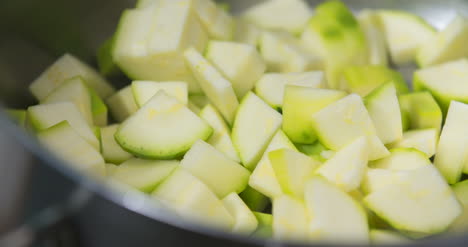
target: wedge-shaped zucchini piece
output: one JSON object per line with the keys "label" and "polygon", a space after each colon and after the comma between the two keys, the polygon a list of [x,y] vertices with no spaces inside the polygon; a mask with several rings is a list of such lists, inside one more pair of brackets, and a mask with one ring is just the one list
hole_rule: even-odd
{"label": "wedge-shaped zucchini piece", "polygon": [[211,127],[187,108],[186,106],[176,99],[167,95],[164,91],[160,91],[133,115],[121,124],[115,136],[117,142],[121,145],[123,149],[139,157],[159,159],[171,159],[183,155],[198,139],[205,140],[211,135],[213,131]]}
{"label": "wedge-shaped zucchini piece", "polygon": [[232,140],[239,153],[243,165],[252,171],[271,140],[281,125],[282,120],[282,116],[268,105],[256,95],[250,91],[242,101],[239,107],[233,127],[232,134]]}
{"label": "wedge-shaped zucchini piece", "polygon": [[210,104],[208,104],[199,112],[199,116],[209,124],[213,129],[213,133],[206,143],[208,143],[223,153],[228,157],[236,162],[240,162],[240,159],[236,149],[233,143],[230,135],[231,131],[218,111]]}
{"label": "wedge-shaped zucchini piece", "polygon": [[373,229],[369,232],[371,243],[374,245],[391,245],[406,244],[411,242],[411,240],[407,238],[396,232],[393,232],[389,230],[381,230]]}
{"label": "wedge-shaped zucchini piece", "polygon": [[283,117],[284,119],[282,128],[291,140],[296,143],[311,144],[315,142],[317,138],[316,134],[312,126],[311,116],[328,105],[346,96],[346,92],[342,91],[326,89],[317,89],[308,87],[289,85],[285,86],[283,109]]}
{"label": "wedge-shaped zucchini piece", "polygon": [[415,92],[399,96],[399,101],[401,106],[402,116],[407,119],[407,124],[410,129],[419,129],[434,128],[440,131],[442,124],[442,119],[443,117],[442,112],[439,106],[433,97],[429,92]]}
{"label": "wedge-shaped zucchini piece", "polygon": [[81,77],[76,77],[69,79],[62,83],[56,88],[46,97],[41,101],[41,104],[45,104],[63,102],[70,102],[76,105],[79,110],[84,118],[90,125],[93,124],[93,117],[91,109],[91,97],[88,89]]}
{"label": "wedge-shaped zucchini piece", "polygon": [[81,137],[67,121],[63,121],[38,133],[38,138],[42,144],[43,144],[53,153],[77,169],[88,173],[92,175],[105,176],[105,163],[100,153],[91,145]]}
{"label": "wedge-shaped zucchini piece", "polygon": [[168,95],[173,97],[180,101],[181,103],[186,104],[188,103],[188,90],[187,83],[183,82],[175,82],[177,81],[169,82],[142,81],[132,81],[132,90],[135,101],[139,108],[141,107],[149,100],[158,92],[162,90]]}
{"label": "wedge-shaped zucchini piece", "polygon": [[253,46],[257,46],[261,35],[261,29],[255,25],[247,22],[241,19],[242,18],[237,18],[235,21],[235,30],[233,39],[237,42],[253,45]]}
{"label": "wedge-shaped zucchini piece", "polygon": [[431,165],[431,161],[429,159],[425,154],[420,151],[413,148],[399,148],[390,150],[390,155],[382,159],[372,162],[371,162],[370,166],[376,168],[392,170],[413,170],[426,165]]}
{"label": "wedge-shaped zucchini piece", "polygon": [[351,92],[356,93],[364,97],[365,96],[383,84],[391,82],[395,85],[395,87],[399,94],[408,93],[409,89],[403,77],[399,72],[382,65],[365,65],[363,66],[350,66],[344,70],[344,78],[347,90]]}
{"label": "wedge-shaped zucchini piece", "polygon": [[138,107],[134,99],[131,86],[127,86],[116,93],[107,99],[106,102],[108,105],[112,115],[116,121],[121,122],[123,121],[138,110]]}
{"label": "wedge-shaped zucchini piece", "polygon": [[466,57],[468,56],[468,47],[465,45],[468,38],[468,20],[464,17],[458,14],[443,30],[439,32],[433,37],[422,45],[417,54],[417,61],[420,67],[424,67],[442,63]]}
{"label": "wedge-shaped zucchini piece", "polygon": [[295,37],[288,33],[275,31],[263,31],[260,37],[259,46],[260,53],[265,61],[269,72],[279,72],[283,73],[294,72],[303,72],[313,70],[321,70],[323,67],[323,61],[319,56],[306,49]]}
{"label": "wedge-shaped zucchini piece", "polygon": [[327,106],[311,116],[312,121],[312,125],[321,143],[332,150],[337,151],[361,136],[367,136],[369,144],[369,160],[375,160],[384,157],[389,154],[388,150],[384,146],[381,141],[376,135],[376,131],[369,114],[365,107],[361,97],[355,94],[351,94]]}
{"label": "wedge-shaped zucchini piece", "polygon": [[131,78],[137,80],[170,81],[182,81],[187,82],[190,92],[195,93],[200,92],[200,88],[189,70],[185,65],[184,61],[183,52],[188,48],[192,47],[200,51],[204,49],[208,41],[208,37],[198,19],[195,10],[195,1],[187,0],[174,0],[170,1],[162,1],[155,5],[140,9],[125,10],[119,23],[115,38],[115,44],[113,55],[116,62],[123,71]]}
{"label": "wedge-shaped zucchini piece", "polygon": [[463,59],[457,60],[421,69],[415,71],[413,81],[415,91],[429,91],[434,97],[439,104],[444,114],[446,114],[451,101],[454,100],[459,101],[464,103],[468,103],[468,85],[466,82],[468,79],[468,59]]}
{"label": "wedge-shaped zucchini piece", "polygon": [[6,109],[6,112],[16,124],[22,127],[25,127],[27,114],[27,111],[22,109]]}
{"label": "wedge-shaped zucchini piece", "polygon": [[300,34],[303,30],[312,14],[311,10],[306,2],[302,0],[292,0],[288,1],[276,0],[262,2],[251,7],[244,12],[242,16],[243,19],[265,29],[282,30],[290,32],[294,34]]}
{"label": "wedge-shaped zucchini piece", "polygon": [[377,135],[384,144],[386,144],[400,140],[403,136],[403,132],[400,106],[395,87],[393,83],[386,83],[376,89],[366,96],[364,100],[367,109],[376,129]]}
{"label": "wedge-shaped zucchini piece", "polygon": [[331,158],[324,163],[320,168],[316,170],[316,173],[322,176],[335,185],[347,192],[358,189],[366,172],[368,157],[368,143],[367,138],[364,136],[357,139],[340,150]]}
{"label": "wedge-shaped zucchini piece", "polygon": [[243,98],[245,94],[253,88],[256,81],[258,81],[266,70],[266,66],[260,55],[254,46],[233,42],[211,41],[208,45],[206,52],[206,58],[230,81],[236,94],[239,99]]}
{"label": "wedge-shaped zucchini piece", "polygon": [[133,155],[129,153],[122,149],[120,145],[116,141],[114,136],[119,126],[118,124],[108,126],[100,128],[101,151],[103,157],[104,157],[105,161],[111,163],[115,164],[119,164],[133,157]]}
{"label": "wedge-shaped zucchini piece", "polygon": [[466,181],[463,181],[453,185],[452,188],[457,198],[462,205],[463,207],[463,212],[455,221],[449,228],[449,232],[464,233],[468,230],[468,180],[464,180]]}
{"label": "wedge-shaped zucchini piece", "polygon": [[287,148],[292,150],[297,151],[296,147],[280,129],[275,135],[269,144],[263,155],[261,159],[256,166],[249,180],[249,184],[251,187],[272,199],[284,193],[283,192],[274,171],[269,159],[268,154],[272,151],[280,149]]}
{"label": "wedge-shaped zucchini piece", "polygon": [[224,205],[233,217],[235,222],[232,231],[238,233],[249,234],[253,232],[257,229],[258,222],[255,216],[252,212],[242,200],[237,193],[232,192],[225,197],[222,201]]}
{"label": "wedge-shaped zucchini piece", "polygon": [[276,109],[281,109],[283,105],[284,94],[286,85],[292,85],[308,87],[315,88],[324,88],[326,85],[325,78],[323,72],[319,71],[312,71],[310,72],[288,73],[268,73],[263,75],[256,83],[256,91],[257,95],[263,99],[267,103],[272,107]]}
{"label": "wedge-shaped zucchini piece", "polygon": [[457,183],[460,179],[462,172],[468,173],[468,163],[466,158],[468,154],[468,131],[466,124],[468,121],[468,105],[453,100],[450,106],[445,123],[441,133],[435,156],[434,164],[445,178],[449,184]]}
{"label": "wedge-shaped zucchini piece", "polygon": [[420,47],[433,37],[435,34],[435,30],[425,20],[420,17],[410,13],[402,11],[387,10],[383,10],[378,12],[382,30],[385,34],[386,40],[392,61],[398,65],[407,63],[413,61]]}
{"label": "wedge-shaped zucchini piece", "polygon": [[114,49],[115,41],[115,36],[113,35],[105,41],[103,43],[98,49],[96,56],[96,58],[99,70],[100,73],[105,76],[108,77],[118,76],[121,75],[121,71],[115,62],[112,55]]}
{"label": "wedge-shaped zucchini piece", "polygon": [[187,65],[194,75],[205,94],[208,98],[219,110],[228,123],[232,124],[239,104],[235,92],[231,83],[221,75],[221,73],[195,49],[189,48],[184,54]]}
{"label": "wedge-shaped zucchini piece", "polygon": [[255,231],[253,235],[265,238],[271,238],[273,235],[273,231],[272,227],[273,223],[273,216],[270,214],[261,213],[257,212],[253,212],[257,219],[258,223],[258,227],[256,231]]}
{"label": "wedge-shaped zucchini piece", "polygon": [[256,190],[250,186],[248,186],[243,192],[239,194],[241,198],[249,208],[253,211],[257,211],[259,212],[264,211],[270,202],[268,198],[264,195]]}
{"label": "wedge-shaped zucchini piece", "polygon": [[414,148],[426,154],[427,157],[431,157],[435,154],[438,141],[439,137],[439,130],[434,128],[430,129],[414,130],[408,131],[403,133],[403,138],[399,141],[398,141],[387,146],[390,148]]}
{"label": "wedge-shaped zucchini piece", "polygon": [[303,201],[287,195],[283,195],[278,197],[273,200],[272,210],[273,218],[273,236],[275,239],[292,241],[296,242],[301,241],[303,242],[309,239],[309,216]]}
{"label": "wedge-shaped zucchini piece", "polygon": [[181,162],[181,167],[188,171],[198,178],[208,186],[219,198],[223,198],[232,192],[240,193],[246,188],[250,174],[248,170],[238,163],[231,160],[222,153],[203,141],[199,141],[195,142],[189,151],[185,155]]}
{"label": "wedge-shaped zucchini piece", "polygon": [[368,60],[369,64],[373,65],[377,65],[388,66],[388,59],[386,43],[384,34],[380,28],[379,23],[378,17],[376,11],[368,10],[363,10],[358,13],[357,19],[361,27],[365,34],[368,47],[369,55]]}
{"label": "wedge-shaped zucchini piece", "polygon": [[394,170],[375,168],[369,168],[367,170],[362,183],[361,188],[364,193],[367,194],[384,189],[388,186],[390,186],[395,183],[399,183],[406,179],[408,170]]}
{"label": "wedge-shaped zucchini piece", "polygon": [[91,98],[91,110],[93,118],[93,121],[94,125],[102,127],[106,126],[108,123],[108,110],[107,106],[102,99],[97,93],[94,89],[88,87],[90,96]]}
{"label": "wedge-shaped zucchini piece", "polygon": [[133,158],[128,160],[115,168],[111,177],[113,179],[121,183],[125,184],[143,192],[150,193],[179,166],[179,161],[173,160],[146,160],[137,158]]}
{"label": "wedge-shaped zucchini piece", "polygon": [[48,68],[33,82],[31,84],[29,88],[33,95],[40,101],[42,100],[57,87],[66,80],[77,76],[81,76],[88,86],[96,90],[100,97],[105,98],[113,94],[115,90],[99,73],[89,66],[70,54],[66,54],[61,57]]}
{"label": "wedge-shaped zucchini piece", "polygon": [[43,130],[51,127],[61,122],[66,120],[81,137],[97,150],[99,150],[99,146],[100,146],[98,138],[95,135],[91,127],[84,118],[76,106],[76,105],[70,102],[61,102],[55,103],[32,106],[28,108],[28,118],[33,128],[37,131]]}
{"label": "wedge-shaped zucchini piece", "polygon": [[343,89],[341,82],[342,72],[344,68],[353,65],[363,65],[368,63],[368,49],[365,35],[357,21],[350,10],[340,1],[335,0],[322,3],[316,7],[314,16],[310,20],[308,25],[302,36],[302,41],[309,47],[314,50],[318,51],[324,60],[328,83],[331,89]]}
{"label": "wedge-shaped zucchini piece", "polygon": [[349,195],[324,179],[319,177],[314,177],[306,184],[305,193],[305,202],[310,215],[311,215],[311,220],[308,227],[311,239],[318,241],[339,244],[349,243],[356,244],[367,244],[369,241],[369,231],[366,213],[362,207]]}
{"label": "wedge-shaped zucchini piece", "polygon": [[192,220],[198,223],[221,228],[227,230],[231,230],[235,223],[234,219],[226,208],[221,200],[202,182],[183,168],[180,167],[175,169],[171,175],[160,184],[152,194],[152,197],[158,199],[170,209],[174,210],[177,214],[186,219]]}
{"label": "wedge-shaped zucchini piece", "polygon": [[318,168],[321,163],[318,161],[304,154],[287,148],[269,152],[268,156],[279,183],[284,193],[300,199],[303,198],[305,184],[312,176],[314,171]]}
{"label": "wedge-shaped zucchini piece", "polygon": [[398,230],[422,235],[439,233],[445,230],[462,212],[462,207],[458,201],[445,180],[435,167],[431,165],[427,165],[411,171],[406,171],[406,178],[399,181],[393,181],[391,184],[373,192],[364,198],[365,205]]}

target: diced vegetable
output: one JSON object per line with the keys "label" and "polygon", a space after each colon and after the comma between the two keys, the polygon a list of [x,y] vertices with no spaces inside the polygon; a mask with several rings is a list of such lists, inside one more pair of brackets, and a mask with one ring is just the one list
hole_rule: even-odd
{"label": "diced vegetable", "polygon": [[127,86],[116,93],[107,99],[106,102],[108,105],[112,115],[118,122],[122,122],[137,111],[138,107],[134,99],[131,86]]}
{"label": "diced vegetable", "polygon": [[106,162],[115,164],[119,164],[133,157],[134,156],[122,149],[115,139],[114,136],[120,126],[116,124],[108,126],[100,128],[101,151],[102,155]]}
{"label": "diced vegetable", "polygon": [[442,124],[442,112],[439,106],[433,97],[429,92],[414,92],[409,94],[401,95],[399,98],[400,106],[401,104],[402,117],[407,119],[409,129],[419,129],[434,128],[440,131]]}
{"label": "diced vegetable", "polygon": [[132,90],[135,102],[140,108],[158,92],[162,90],[167,94],[175,98],[184,104],[188,104],[188,88],[186,82],[165,82],[143,81],[132,81]]}
{"label": "diced vegetable", "polygon": [[280,240],[299,241],[305,241],[309,239],[309,216],[305,206],[302,201],[286,195],[283,195],[278,197],[273,200],[273,237]]}
{"label": "diced vegetable", "polygon": [[418,150],[411,148],[399,148],[390,150],[390,155],[382,159],[372,162],[371,162],[370,166],[376,168],[392,170],[411,170],[416,169],[423,166],[431,165],[431,161],[429,159],[425,154]]}
{"label": "diced vegetable", "polygon": [[388,145],[389,148],[414,148],[424,153],[429,157],[432,157],[436,152],[436,147],[438,142],[439,136],[439,131],[436,129],[424,129],[420,130],[416,130],[408,131],[403,133],[403,138],[395,143]]}
{"label": "diced vegetable", "polygon": [[227,210],[230,212],[233,217],[235,222],[232,231],[239,233],[249,234],[253,232],[257,229],[258,223],[257,219],[252,212],[242,200],[239,195],[233,192],[226,196],[222,201]]}
{"label": "diced vegetable", "polygon": [[377,65],[388,66],[388,59],[386,43],[384,34],[380,28],[378,17],[376,11],[368,10],[363,10],[357,15],[357,19],[361,27],[365,34],[369,52],[368,62],[372,65]]}

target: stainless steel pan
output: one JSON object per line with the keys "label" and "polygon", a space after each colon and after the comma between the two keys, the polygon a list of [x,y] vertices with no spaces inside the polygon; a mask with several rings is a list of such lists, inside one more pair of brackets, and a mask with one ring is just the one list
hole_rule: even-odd
{"label": "stainless steel pan", "polygon": [[[14,126],[0,110],[0,246],[26,246],[38,241],[44,246],[85,246],[89,247],[122,246],[293,246],[283,243],[235,235],[203,227],[176,219],[157,203],[138,193],[127,191],[117,191],[70,170],[43,148],[25,132]],[[2,105],[9,107],[26,107],[34,102],[27,89],[30,82],[57,57],[65,52],[70,52],[95,65],[94,55],[97,48],[114,30],[122,10],[135,5],[133,0],[0,0],[0,100]],[[421,15],[437,28],[442,28],[457,11],[468,15],[468,1],[464,0],[344,0],[352,9],[377,8],[404,9]],[[413,246],[468,246],[468,235],[443,236],[414,243]],[[226,0],[234,12],[238,12],[260,0]],[[413,67],[409,66],[401,69],[410,80]],[[112,79],[117,85],[126,79]],[[309,1],[312,6],[321,1]]]}

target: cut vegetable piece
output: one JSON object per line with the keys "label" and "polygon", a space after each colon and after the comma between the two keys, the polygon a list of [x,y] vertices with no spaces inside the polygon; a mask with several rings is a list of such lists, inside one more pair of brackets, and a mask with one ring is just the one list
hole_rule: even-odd
{"label": "cut vegetable piece", "polygon": [[253,24],[247,22],[239,18],[237,18],[235,23],[236,23],[234,35],[234,41],[248,44],[252,45],[256,47],[258,44],[261,34],[261,29],[256,26]]}
{"label": "cut vegetable piece", "polygon": [[384,34],[380,29],[378,17],[375,11],[371,10],[363,10],[357,15],[357,19],[361,27],[365,34],[369,52],[368,62],[372,65],[377,65],[388,66],[388,58],[387,51]]}
{"label": "cut vegetable piece", "polygon": [[112,115],[117,122],[121,122],[127,119],[131,115],[135,113],[139,109],[134,99],[131,86],[128,86],[118,91],[116,94],[115,94],[107,99],[106,102],[108,105]]}
{"label": "cut vegetable piece", "polygon": [[335,185],[347,192],[358,189],[366,171],[368,158],[368,142],[366,137],[362,136],[340,150],[331,158],[324,163],[320,168],[316,170],[316,173],[322,176]]}
{"label": "cut vegetable piece", "polygon": [[96,58],[100,73],[105,76],[110,77],[121,75],[121,71],[117,65],[114,61],[112,54],[114,47],[115,41],[114,36],[112,36],[109,38],[99,47]]}
{"label": "cut vegetable piece", "polygon": [[391,185],[375,191],[368,195],[364,200],[366,206],[397,229],[403,231],[421,235],[438,233],[443,231],[460,215],[462,208],[445,180],[434,166],[428,165],[407,172],[407,178],[399,182],[394,180]]}
{"label": "cut vegetable piece", "polygon": [[383,30],[389,50],[392,61],[398,65],[407,63],[414,60],[418,49],[435,35],[435,30],[422,18],[408,12],[389,10],[377,11],[380,21],[382,30]]}
{"label": "cut vegetable piece", "polygon": [[152,194],[154,198],[158,199],[181,216],[187,219],[194,220],[198,223],[221,228],[221,229],[230,230],[234,224],[234,219],[229,212],[224,206],[221,200],[201,181],[182,168],[176,168],[176,170],[166,179],[160,184]]}
{"label": "cut vegetable piece", "polygon": [[453,184],[459,181],[463,171],[468,173],[468,162],[467,158],[468,152],[468,130],[466,127],[466,123],[468,123],[468,105],[453,100],[450,106],[445,123],[441,133],[439,142],[437,148],[434,164],[445,178],[449,184]]}
{"label": "cut vegetable piece", "polygon": [[241,165],[231,160],[223,154],[205,142],[198,140],[200,141],[195,142],[189,151],[185,155],[181,162],[181,167],[188,171],[198,178],[208,186],[219,198],[223,198],[232,192],[240,193],[245,189],[248,183],[250,172]]}
{"label": "cut vegetable piece", "polygon": [[427,157],[431,157],[435,154],[439,136],[439,131],[434,128],[432,129],[428,129],[416,130],[408,131],[403,133],[403,138],[399,141],[396,142],[389,145],[389,148],[414,148],[426,154]]}
{"label": "cut vegetable piece", "polygon": [[272,210],[273,214],[273,237],[278,240],[299,241],[306,241],[309,237],[308,228],[309,216],[305,206],[302,201],[286,195],[281,196],[273,200],[273,206]]}
{"label": "cut vegetable piece", "polygon": [[57,87],[66,80],[80,75],[88,86],[96,90],[100,97],[105,98],[113,94],[115,90],[98,72],[72,55],[67,53],[61,57],[42,73],[35,81],[30,84],[29,88],[33,95],[40,101],[42,100]]}
{"label": "cut vegetable piece", "polygon": [[319,177],[313,177],[307,184],[305,190],[305,202],[310,215],[312,216],[308,228],[311,238],[316,241],[340,244],[350,243],[363,245],[369,243],[369,232],[366,214],[364,210],[352,197],[341,190],[337,187],[331,184],[324,179]]}
{"label": "cut vegetable piece", "polygon": [[176,99],[167,95],[164,91],[160,91],[133,115],[122,123],[115,135],[117,142],[121,145],[123,149],[139,157],[159,159],[171,159],[183,155],[198,139],[205,140],[212,134],[212,128],[187,108],[186,106]]}
{"label": "cut vegetable piece", "polygon": [[67,121],[63,121],[38,133],[38,138],[43,145],[47,146],[48,150],[56,155],[78,170],[86,172],[92,175],[105,176],[105,165],[104,160],[99,152],[79,135],[71,125]]}
{"label": "cut vegetable piece", "polygon": [[388,155],[388,151],[376,135],[375,128],[369,115],[362,101],[361,97],[355,94],[351,94],[327,106],[313,115],[311,118],[314,129],[321,143],[332,150],[337,151],[361,136],[367,136],[369,144],[369,160],[375,160],[384,157]]}
{"label": "cut vegetable piece", "polygon": [[287,194],[295,197],[299,199],[303,199],[305,183],[312,175],[316,168],[318,168],[321,163],[314,159],[299,152],[286,148],[269,152],[268,155],[269,159],[282,190]]}
{"label": "cut vegetable piece", "polygon": [[230,81],[236,94],[239,99],[243,98],[245,94],[253,88],[256,81],[258,81],[266,70],[266,66],[261,57],[254,46],[240,43],[216,41],[211,41],[208,46],[206,52],[206,58]]}
{"label": "cut vegetable piece", "polygon": [[366,65],[362,66],[353,66],[349,67],[344,70],[344,78],[347,89],[351,92],[356,93],[364,97],[365,96],[383,84],[390,82],[394,84],[398,94],[408,93],[409,91],[408,87],[402,75],[397,71],[391,69],[385,66],[377,65]]}
{"label": "cut vegetable piece", "polygon": [[22,127],[25,127],[26,123],[26,118],[27,114],[26,110],[20,109],[6,109],[6,112],[16,124]]}
{"label": "cut vegetable piece", "polygon": [[381,230],[373,229],[369,232],[371,243],[374,245],[389,245],[406,244],[410,242],[412,241],[396,232],[394,232],[387,230]]}
{"label": "cut vegetable piece", "polygon": [[468,180],[464,180],[466,181],[460,182],[452,186],[452,188],[459,202],[462,204],[463,208],[463,212],[455,221],[449,228],[449,232],[464,233],[468,230]]}
{"label": "cut vegetable piece", "polygon": [[211,0],[195,0],[195,10],[200,21],[211,39],[220,40],[231,40],[233,36],[234,28],[234,21],[232,16],[224,10],[218,6],[217,6],[215,2]]}
{"label": "cut vegetable piece", "polygon": [[108,163],[106,163],[105,166],[105,172],[107,177],[111,177],[115,172],[116,171],[118,166],[114,164]]}
{"label": "cut vegetable piece", "polygon": [[255,231],[258,225],[258,222],[255,216],[252,212],[242,200],[239,195],[233,192],[226,196],[222,201],[224,205],[233,217],[235,222],[233,226],[232,231],[238,233],[249,234]]}
{"label": "cut vegetable piece", "polygon": [[368,168],[363,180],[361,187],[364,193],[368,194],[376,191],[380,191],[395,183],[400,183],[406,179],[407,179],[407,174],[409,170],[393,170],[374,168]]}
{"label": "cut vegetable piece", "polygon": [[431,165],[431,162],[428,157],[422,152],[416,149],[410,148],[399,148],[390,150],[390,155],[382,159],[373,162],[369,165],[375,168],[385,169],[392,170],[413,170],[426,165]]}
{"label": "cut vegetable piece", "polygon": [[209,124],[213,129],[213,133],[206,143],[208,143],[223,153],[228,157],[236,162],[240,162],[240,159],[236,149],[235,148],[230,135],[230,130],[229,128],[220,114],[212,105],[208,104],[200,111],[199,116]]}
{"label": "cut vegetable piece", "polygon": [[295,37],[288,33],[268,31],[265,31],[261,34],[258,46],[261,54],[267,65],[268,71],[285,73],[292,72],[303,72],[313,70],[321,70],[323,67],[323,60],[313,53],[309,52]]}
{"label": "cut vegetable piece", "polygon": [[268,73],[262,76],[257,82],[255,86],[256,88],[255,90],[257,94],[261,98],[272,107],[276,109],[281,109],[283,105],[283,101],[285,89],[286,85],[292,85],[308,87],[315,88],[324,88],[326,84],[323,72],[319,71],[311,71],[313,72],[291,73]]}
{"label": "cut vegetable piece", "polygon": [[209,102],[208,98],[204,95],[202,94],[198,94],[200,95],[189,95],[189,102],[191,102],[195,105],[200,108],[204,108]]}
{"label": "cut vegetable piece", "polygon": [[257,219],[258,223],[258,227],[256,231],[254,233],[255,236],[257,236],[265,238],[271,238],[273,235],[273,231],[272,227],[273,223],[273,216],[270,214],[261,213],[257,212],[253,212],[253,213]]}
{"label": "cut vegetable piece", "polygon": [[284,121],[282,127],[286,134],[290,137],[293,142],[305,144],[311,144],[315,142],[317,137],[312,125],[311,116],[328,105],[346,96],[346,92],[326,89],[319,89],[290,85],[285,86],[283,109],[283,115]]}
{"label": "cut vegetable piece", "polygon": [[424,67],[442,63],[466,57],[468,56],[468,48],[466,45],[466,41],[468,38],[468,20],[459,14],[445,27],[445,28],[423,44],[417,54],[417,61],[420,67]]}
{"label": "cut vegetable piece", "polygon": [[187,83],[191,93],[198,93],[201,91],[196,81],[187,67],[184,62],[183,52],[188,48],[192,47],[200,51],[204,49],[208,41],[208,37],[198,20],[195,11],[195,1],[187,0],[174,0],[170,1],[162,1],[155,5],[150,7],[141,9],[125,10],[121,18],[115,38],[115,45],[113,56],[116,62],[123,71],[131,78],[135,80],[174,81],[183,81]]}
{"label": "cut vegetable piece", "polygon": [[101,151],[102,155],[106,162],[114,163],[115,164],[119,164],[133,157],[134,156],[122,149],[115,139],[114,136],[119,126],[120,125],[114,124],[116,125],[111,125],[100,129]]}
{"label": "cut vegetable piece", "polygon": [[89,92],[91,99],[91,110],[93,118],[93,121],[94,125],[102,127],[106,126],[108,123],[108,109],[106,105],[103,100],[102,100],[94,89],[88,87]]}
{"label": "cut vegetable piece", "polygon": [[276,177],[275,172],[272,166],[268,157],[269,152],[280,149],[284,148],[288,148],[292,150],[297,151],[296,147],[293,144],[283,132],[280,129],[275,135],[272,140],[268,146],[261,159],[256,166],[250,177],[249,181],[249,185],[256,190],[267,196],[272,199],[283,194],[281,187]]}
{"label": "cut vegetable piece", "polygon": [[32,127],[37,131],[43,130],[51,127],[65,120],[69,123],[78,134],[89,143],[97,150],[99,150],[99,141],[93,132],[90,126],[86,121],[79,111],[75,104],[68,102],[62,102],[60,103],[56,103],[32,106],[28,108],[28,115],[27,117],[31,123]]}
{"label": "cut vegetable piece", "polygon": [[319,54],[324,59],[327,77],[327,81],[331,89],[343,89],[341,82],[342,72],[344,68],[353,65],[363,65],[368,63],[368,48],[366,42],[366,37],[359,24],[349,9],[341,1],[328,1],[318,5],[315,10],[315,14],[310,20],[308,26],[302,36],[302,41],[313,50],[321,50]]}
{"label": "cut vegetable piece", "polygon": [[170,82],[141,81],[133,81],[131,86],[135,102],[140,108],[158,92],[162,90],[168,95],[173,97],[180,101],[181,103],[186,104],[188,103],[188,90],[187,83],[183,82],[178,82],[174,81]]}
{"label": "cut vegetable piece", "polygon": [[269,203],[269,199],[264,195],[259,192],[253,188],[249,186],[242,192],[239,195],[248,207],[253,211],[258,211],[260,212],[265,210]]}
{"label": "cut vegetable piece", "polygon": [[302,32],[312,14],[312,12],[306,2],[302,0],[291,0],[287,1],[279,0],[271,0],[262,2],[251,7],[244,12],[242,16],[245,20],[265,29],[282,30],[290,32],[294,34],[298,34]]}
{"label": "cut vegetable piece", "polygon": [[87,87],[86,86],[83,79],[80,77],[75,77],[67,80],[63,82],[51,92],[48,96],[41,100],[41,104],[46,104],[64,102],[70,102],[74,104],[78,109],[82,115],[89,125],[93,124],[93,118],[91,110],[91,97]]}
{"label": "cut vegetable piece", "polygon": [[468,103],[468,85],[466,82],[468,79],[468,59],[460,59],[442,64],[421,69],[415,71],[413,81],[415,91],[428,91],[432,94],[439,104],[444,114],[446,113],[451,101],[454,100],[459,101],[464,103]]}
{"label": "cut vegetable piece", "polygon": [[173,160],[146,160],[135,158],[128,160],[117,167],[113,173],[111,178],[119,182],[127,185],[146,193],[150,193],[179,166],[179,161]]}
{"label": "cut vegetable piece", "polygon": [[334,151],[329,150],[319,142],[318,141],[313,144],[295,144],[298,150],[303,153],[316,159],[321,162],[324,162],[330,158],[334,155]]}
{"label": "cut vegetable piece", "polygon": [[184,54],[187,65],[190,69],[208,98],[219,110],[228,123],[232,124],[239,104],[233,88],[230,82],[222,76],[220,72],[217,71],[215,67],[208,62],[197,50],[190,48]]}
{"label": "cut vegetable piece", "polygon": [[402,115],[407,117],[408,120],[408,124],[411,129],[419,129],[434,128],[440,131],[442,124],[442,118],[443,118],[441,110],[439,106],[433,97],[429,92],[415,92],[399,96],[399,100],[401,105]]}
{"label": "cut vegetable piece", "polygon": [[257,96],[253,93],[249,92],[242,101],[239,107],[233,127],[232,134],[232,140],[239,153],[243,165],[250,170],[253,170],[260,159],[268,144],[275,134],[281,125],[282,119],[281,115],[270,107]]}
{"label": "cut vegetable piece", "polygon": [[376,129],[377,135],[384,144],[385,144],[397,141],[401,139],[403,135],[400,106],[395,87],[393,83],[386,83],[376,89],[366,96],[364,100],[367,109]]}

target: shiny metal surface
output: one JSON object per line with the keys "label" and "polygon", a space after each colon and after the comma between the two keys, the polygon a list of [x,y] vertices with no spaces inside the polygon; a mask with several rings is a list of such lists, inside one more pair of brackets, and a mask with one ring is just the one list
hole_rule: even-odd
{"label": "shiny metal surface", "polygon": [[[164,209],[141,194],[129,191],[122,192],[113,190],[91,179],[84,177],[62,165],[62,161],[58,160],[43,149],[27,134],[14,126],[0,112],[0,201],[0,233],[28,216],[29,211],[38,210],[61,200],[77,186],[82,186],[95,194],[83,211],[77,214],[75,221],[84,240],[83,246],[154,246],[154,241],[164,246],[176,246],[183,239],[210,246],[284,246],[276,242],[252,239],[208,229],[189,223],[176,220]],[[91,64],[95,64],[95,50],[113,32],[122,10],[134,5],[134,0],[40,0],[0,0],[0,100],[2,104],[11,107],[24,107],[35,102],[27,90],[27,85],[46,67],[60,55],[65,52],[70,52]],[[355,11],[365,8],[381,8],[402,9],[414,12],[422,16],[437,28],[441,28],[458,12],[468,15],[468,1],[462,0],[438,1],[434,0],[344,0]],[[464,246],[468,245],[468,236],[455,236],[425,241],[414,245],[429,246]],[[226,0],[236,13],[261,0]],[[408,79],[412,67],[403,68]],[[111,239],[97,235],[105,233],[111,234]],[[309,1],[312,6],[320,1]],[[20,205],[26,206],[29,210],[23,210]],[[22,217],[18,216],[20,211],[24,212]]]}

